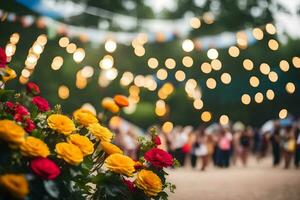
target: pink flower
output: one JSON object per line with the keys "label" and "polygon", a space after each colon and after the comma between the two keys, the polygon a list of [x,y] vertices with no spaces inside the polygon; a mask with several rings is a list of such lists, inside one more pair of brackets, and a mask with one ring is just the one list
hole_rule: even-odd
{"label": "pink flower", "polygon": [[0,68],[5,68],[7,63],[7,57],[5,52],[0,46]]}
{"label": "pink flower", "polygon": [[40,93],[40,89],[39,86],[32,82],[29,82],[26,86],[26,88],[27,92],[31,94],[38,95]]}
{"label": "pink flower", "polygon": [[37,175],[44,179],[51,180],[55,179],[61,172],[60,168],[58,167],[56,163],[51,160],[47,158],[36,158],[30,162],[30,166],[33,172]]}
{"label": "pink flower", "polygon": [[41,112],[44,112],[49,110],[50,109],[49,104],[47,100],[39,96],[37,96],[32,99],[32,103],[36,105]]}
{"label": "pink flower", "polygon": [[23,115],[21,116],[28,115],[30,114],[26,107],[22,106],[24,105],[17,104],[15,109],[15,113],[18,114]]}
{"label": "pink flower", "polygon": [[14,108],[14,103],[13,103],[9,101],[8,100],[5,104],[5,106],[11,110],[15,109]]}

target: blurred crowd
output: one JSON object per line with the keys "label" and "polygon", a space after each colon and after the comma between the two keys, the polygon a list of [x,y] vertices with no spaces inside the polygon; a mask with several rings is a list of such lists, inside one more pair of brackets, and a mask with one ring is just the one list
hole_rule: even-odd
{"label": "blurred crowd", "polygon": [[[191,166],[196,169],[205,170],[210,165],[222,168],[227,168],[240,162],[242,165],[247,166],[248,160],[250,155],[254,155],[258,161],[271,154],[273,158],[273,167],[279,166],[282,162],[286,169],[291,167],[293,162],[297,169],[300,163],[300,119],[297,121],[290,118],[282,120],[271,120],[267,122],[262,126],[258,128],[250,126],[246,126],[241,122],[237,122],[233,124],[223,125],[216,123],[207,127],[201,126],[195,129],[191,126],[175,126],[170,132],[166,133],[158,126],[156,126],[161,142],[159,147],[171,153],[179,162],[183,166]],[[124,151],[128,155],[135,159],[137,156],[138,143],[136,138],[143,133],[132,125],[128,124],[119,126],[114,128],[116,135],[115,141]]]}

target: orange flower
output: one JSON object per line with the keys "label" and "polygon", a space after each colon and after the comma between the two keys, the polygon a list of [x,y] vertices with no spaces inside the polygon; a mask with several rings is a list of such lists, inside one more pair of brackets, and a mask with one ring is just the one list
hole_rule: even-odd
{"label": "orange flower", "polygon": [[128,98],[126,96],[120,95],[115,95],[114,97],[114,101],[118,106],[122,108],[123,107],[127,107],[129,104]]}
{"label": "orange flower", "polygon": [[103,99],[101,103],[103,108],[113,113],[115,113],[119,112],[119,107],[114,101],[112,98],[107,97]]}
{"label": "orange flower", "polygon": [[109,142],[101,142],[100,145],[101,143],[101,147],[104,152],[109,155],[117,153],[119,154],[123,154],[123,151],[117,146]]}

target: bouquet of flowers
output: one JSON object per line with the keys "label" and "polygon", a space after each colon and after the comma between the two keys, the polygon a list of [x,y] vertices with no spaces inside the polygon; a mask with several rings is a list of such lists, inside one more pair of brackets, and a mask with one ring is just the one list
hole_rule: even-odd
{"label": "bouquet of flowers", "polygon": [[[123,154],[122,150],[113,143],[114,135],[110,129],[106,127],[104,117],[100,120],[91,111],[81,108],[75,111],[72,116],[63,115],[60,105],[51,108],[47,100],[40,96],[40,89],[35,83],[29,82],[26,86],[26,90],[19,92],[10,90],[0,89],[0,199],[35,199],[40,200],[47,199],[86,199],[123,200],[164,199],[168,199],[167,188],[172,192],[176,187],[166,180],[167,173],[163,169],[167,167],[173,167],[177,161],[168,153],[158,148],[160,141],[154,129],[150,130],[152,139],[140,138],[139,160],[134,160]],[[115,114],[128,105],[128,99],[121,95],[117,95],[113,98],[105,98],[102,102],[103,109]],[[6,58],[4,51],[0,48],[0,79],[3,83],[17,76],[12,70],[6,66]]]}

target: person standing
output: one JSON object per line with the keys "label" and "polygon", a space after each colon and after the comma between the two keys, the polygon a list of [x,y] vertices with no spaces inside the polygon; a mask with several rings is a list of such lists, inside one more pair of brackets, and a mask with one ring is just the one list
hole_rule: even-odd
{"label": "person standing", "polygon": [[279,165],[281,159],[281,155],[280,138],[280,126],[278,122],[275,122],[274,124],[274,128],[273,133],[270,138],[271,143],[272,147],[273,162],[273,166],[275,167]]}

